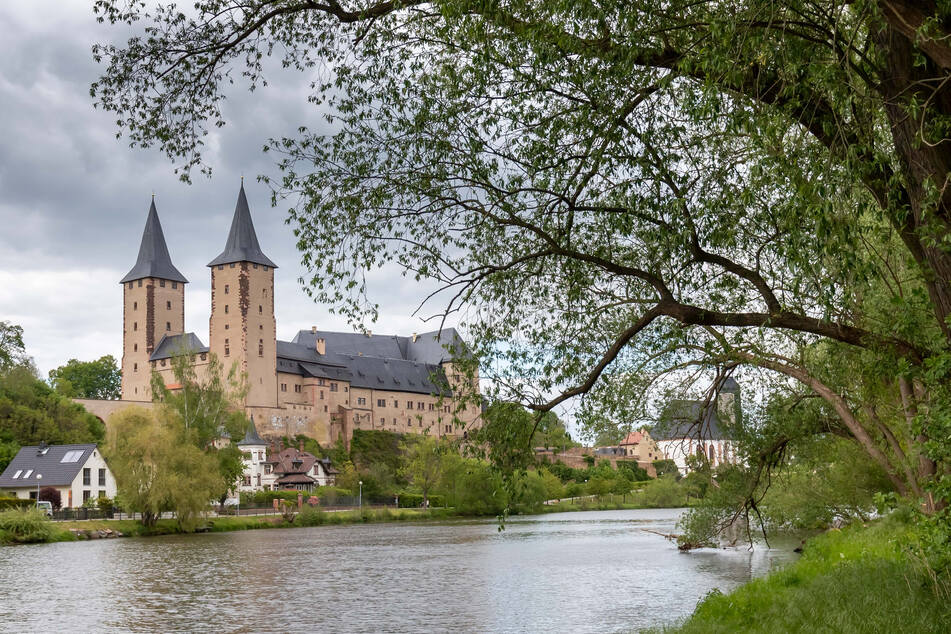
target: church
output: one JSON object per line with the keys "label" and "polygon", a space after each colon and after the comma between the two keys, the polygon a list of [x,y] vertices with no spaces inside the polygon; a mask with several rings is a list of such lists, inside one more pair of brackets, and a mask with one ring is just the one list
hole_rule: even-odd
{"label": "church", "polygon": [[177,388],[170,363],[175,355],[188,355],[198,374],[206,371],[211,354],[219,360],[224,373],[234,368],[246,378],[248,390],[243,405],[264,438],[305,434],[323,443],[349,442],[354,429],[376,429],[404,433],[426,433],[438,437],[464,437],[479,421],[478,377],[471,378],[460,371],[458,365],[467,348],[455,329],[406,336],[320,331],[316,327],[298,332],[290,342],[277,340],[274,307],[274,278],[277,266],[259,246],[242,182],[224,250],[207,264],[211,275],[211,311],[207,346],[196,333],[184,331],[184,300],[185,276],[173,265],[153,198],[135,265],[121,280],[123,297],[122,402],[151,402],[150,386],[152,371],[158,372],[170,389]]}

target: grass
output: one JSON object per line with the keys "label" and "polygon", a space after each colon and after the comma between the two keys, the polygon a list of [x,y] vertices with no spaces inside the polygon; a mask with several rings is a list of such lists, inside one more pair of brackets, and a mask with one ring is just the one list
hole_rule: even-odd
{"label": "grass", "polygon": [[681,634],[731,632],[844,632],[945,632],[951,622],[951,605],[935,585],[930,573],[913,554],[916,538],[913,526],[891,518],[866,525],[856,524],[840,531],[834,530],[809,540],[802,559],[782,570],[748,583],[729,594],[711,593],[700,603],[692,616],[681,626],[664,630]]}

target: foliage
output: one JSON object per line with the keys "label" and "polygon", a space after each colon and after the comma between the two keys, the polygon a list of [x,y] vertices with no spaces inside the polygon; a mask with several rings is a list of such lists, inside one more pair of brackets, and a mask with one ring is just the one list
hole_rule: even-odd
{"label": "foliage", "polygon": [[0,510],[14,508],[30,508],[35,506],[34,500],[11,497],[0,497]]}
{"label": "foliage", "polygon": [[753,581],[728,594],[713,593],[699,604],[693,616],[681,627],[670,630],[686,634],[694,632],[773,632],[777,631],[896,632],[932,632],[951,619],[951,608],[946,600],[936,600],[951,590],[948,578],[933,577],[912,555],[917,549],[918,537],[910,526],[890,518],[864,527],[857,523],[841,531],[831,531],[808,541],[801,559],[780,571]]}
{"label": "foliage", "polygon": [[666,459],[661,460],[655,460],[653,463],[657,477],[659,478],[669,474],[673,474],[679,479],[681,475],[677,466],[674,460]]}
{"label": "foliage", "polygon": [[383,430],[363,430],[355,429],[350,444],[350,460],[359,468],[368,468],[374,464],[382,464],[387,466],[394,474],[399,467],[401,448],[401,435]]}
{"label": "foliage", "polygon": [[23,328],[8,321],[0,321],[0,373],[4,373],[21,363],[26,358],[25,348],[23,340]]}
{"label": "foliage", "polygon": [[0,511],[0,543],[40,543],[50,541],[54,531],[50,522],[44,513],[34,508],[26,509],[12,509]]}
{"label": "foliage", "polygon": [[178,525],[185,531],[192,530],[197,526],[200,516],[221,490],[223,483],[215,456],[200,449],[192,443],[181,420],[163,408],[153,411],[130,407],[111,416],[108,443],[104,450],[122,496],[123,506],[127,511],[142,513],[145,526],[153,526],[163,511],[175,511]]}
{"label": "foliage", "polygon": [[84,362],[73,359],[49,372],[50,383],[58,393],[71,398],[80,398],[112,400],[121,398],[121,372],[115,358],[110,355],[106,355],[97,360]]}
{"label": "foliage", "polygon": [[42,444],[100,443],[104,436],[104,426],[99,419],[85,411],[83,407],[58,394],[42,381],[38,380],[28,368],[18,366],[0,374],[0,469],[5,468],[21,446]]}
{"label": "foliage", "polygon": [[60,492],[58,489],[51,487],[42,487],[39,492],[39,501],[48,501],[51,503],[53,510],[59,510],[62,506],[62,500]]}
{"label": "foliage", "polygon": [[688,502],[687,498],[688,494],[686,489],[670,474],[651,481],[639,491],[639,503],[648,508],[670,508],[686,506]]}
{"label": "foliage", "polygon": [[423,499],[423,506],[429,506],[429,493],[441,478],[443,465],[442,454],[446,449],[438,440],[427,435],[423,435],[411,446],[403,445],[402,450],[405,457],[403,463],[398,472],[403,477],[410,483],[420,489]]}

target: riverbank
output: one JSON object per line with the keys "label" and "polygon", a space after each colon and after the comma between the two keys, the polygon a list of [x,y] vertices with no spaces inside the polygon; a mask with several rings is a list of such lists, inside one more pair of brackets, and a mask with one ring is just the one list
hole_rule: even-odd
{"label": "riverbank", "polygon": [[893,517],[862,525],[858,523],[840,530],[832,530],[809,540],[799,561],[765,577],[751,581],[728,594],[713,591],[700,603],[692,616],[682,625],[660,631],[682,634],[729,632],[941,632],[951,621],[951,605],[947,601],[948,585],[936,586],[933,572],[916,555],[917,535],[914,526]]}

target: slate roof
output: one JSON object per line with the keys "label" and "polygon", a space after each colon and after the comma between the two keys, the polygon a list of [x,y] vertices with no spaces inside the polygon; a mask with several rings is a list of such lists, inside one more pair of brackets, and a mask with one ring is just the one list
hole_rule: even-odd
{"label": "slate roof", "polygon": [[[6,488],[46,486],[65,486],[71,484],[88,459],[97,448],[96,444],[47,445],[45,454],[39,455],[43,446],[23,446],[0,476],[0,488]],[[70,451],[82,451],[80,457],[74,462],[62,462],[63,457]],[[19,478],[12,478],[17,471],[22,471]],[[28,470],[33,470],[28,478],[23,477]],[[43,479],[37,480],[36,475],[41,474]]]}
{"label": "slate roof", "polygon": [[253,414],[250,418],[250,423],[246,434],[242,440],[236,444],[239,446],[264,446],[267,444],[259,435],[256,429],[255,423],[254,423]]}
{"label": "slate roof", "polygon": [[134,266],[119,282],[122,283],[150,277],[185,283],[188,281],[172,264],[153,198],[148,214],[141,242],[137,260]]}
{"label": "slate roof", "polygon": [[245,261],[275,268],[278,268],[261,250],[254,228],[247,200],[242,182],[238,197],[231,227],[224,251],[207,265],[211,267],[226,264]]}
{"label": "slate roof", "polygon": [[195,333],[190,332],[177,335],[163,335],[150,357],[150,361],[165,359],[184,354],[189,354],[208,353],[209,347],[204,345]]}
{"label": "slate roof", "polygon": [[[704,411],[704,401],[694,400],[672,400],[665,409],[658,424],[649,432],[655,440],[675,440],[685,438],[691,438],[709,440],[716,440],[726,438],[716,411],[716,401],[712,402]],[[701,417],[703,413],[702,423],[698,425]]]}
{"label": "slate roof", "polygon": [[360,333],[349,333],[303,330],[299,331],[291,343],[300,345],[311,350],[315,349],[316,339],[323,338],[327,355],[341,354],[392,359],[400,359],[437,365],[443,362],[462,357],[468,353],[465,343],[454,328],[447,328],[440,331],[418,334],[414,342],[413,337],[375,334],[370,336]]}

